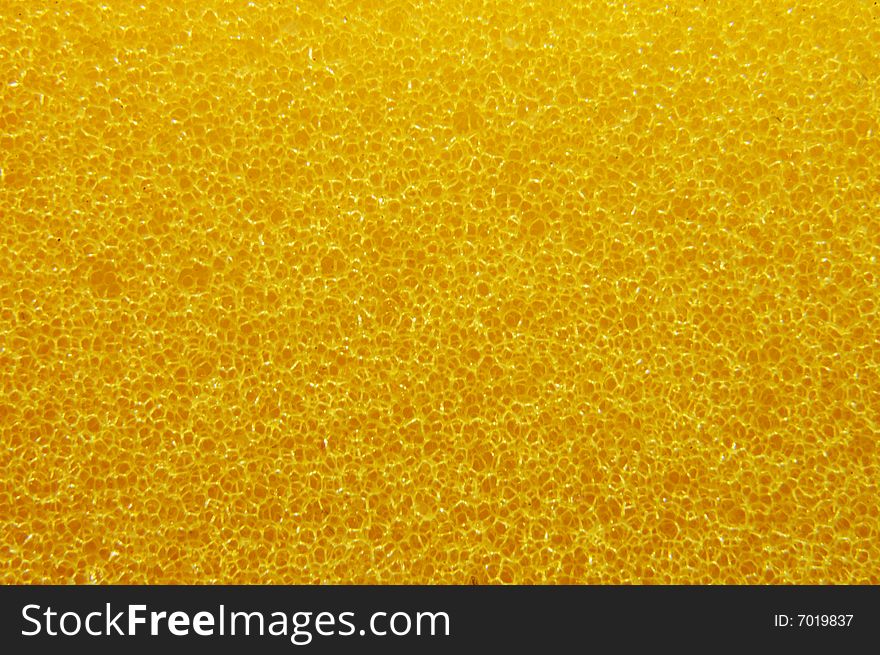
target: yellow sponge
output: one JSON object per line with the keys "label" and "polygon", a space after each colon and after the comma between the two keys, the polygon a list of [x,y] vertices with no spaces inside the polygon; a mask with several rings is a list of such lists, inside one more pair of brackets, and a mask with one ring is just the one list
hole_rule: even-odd
{"label": "yellow sponge", "polygon": [[880,226],[880,7],[864,0],[658,2],[368,1],[4,2],[0,12],[0,580],[9,583],[880,583],[880,343],[878,337]]}

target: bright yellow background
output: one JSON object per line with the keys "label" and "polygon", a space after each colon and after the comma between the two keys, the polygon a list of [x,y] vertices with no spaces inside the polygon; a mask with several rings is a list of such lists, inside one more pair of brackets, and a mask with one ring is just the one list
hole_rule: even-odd
{"label": "bright yellow background", "polygon": [[878,258],[880,254],[880,11],[875,2],[341,2],[6,2],[0,3],[0,568],[5,582],[761,583],[880,582]]}

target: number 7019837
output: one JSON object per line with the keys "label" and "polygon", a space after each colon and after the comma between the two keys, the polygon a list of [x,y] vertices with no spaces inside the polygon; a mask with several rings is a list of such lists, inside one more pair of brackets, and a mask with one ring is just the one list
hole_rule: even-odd
{"label": "number 7019837", "polygon": [[776,614],[774,617],[774,627],[851,627],[854,614],[798,614],[794,615]]}

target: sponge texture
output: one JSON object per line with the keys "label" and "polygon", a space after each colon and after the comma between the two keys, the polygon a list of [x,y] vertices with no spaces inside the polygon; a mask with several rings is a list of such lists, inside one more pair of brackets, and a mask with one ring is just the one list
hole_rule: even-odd
{"label": "sponge texture", "polygon": [[880,344],[878,338],[880,227],[880,8],[866,0],[637,2],[379,1],[3,2],[0,10],[0,580],[9,583],[880,583]]}

